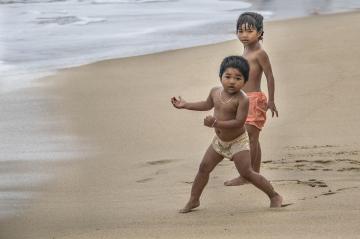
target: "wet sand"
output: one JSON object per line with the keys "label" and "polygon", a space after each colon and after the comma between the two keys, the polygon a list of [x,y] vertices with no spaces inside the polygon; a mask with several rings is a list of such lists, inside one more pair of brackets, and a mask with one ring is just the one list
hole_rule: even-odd
{"label": "wet sand", "polygon": [[[218,67],[224,56],[242,53],[239,41],[234,41],[137,57],[105,61],[61,71],[56,75],[39,80],[39,84],[34,87],[4,95],[0,104],[5,114],[0,118],[4,137],[13,137],[13,143],[23,138],[26,148],[15,147],[1,158],[1,174],[28,172],[51,175],[44,183],[1,186],[1,192],[29,192],[32,196],[28,199],[2,200],[2,208],[17,208],[16,214],[0,219],[0,239],[37,238],[228,238],[357,238],[360,232],[359,195],[360,148],[358,124],[360,116],[357,112],[360,100],[360,70],[357,59],[360,54],[359,31],[360,12],[356,12],[265,23],[264,45],[271,59],[276,82],[276,101],[280,116],[277,120],[269,118],[261,137],[263,156],[262,172],[285,198],[286,207],[279,209],[268,209],[269,202],[264,194],[251,185],[236,187],[225,187],[222,182],[237,175],[232,162],[223,161],[213,172],[198,209],[185,215],[176,212],[187,202],[192,181],[203,154],[214,133],[202,125],[202,119],[210,112],[194,112],[172,109],[170,97],[180,95],[189,100],[200,100],[207,96],[210,88],[219,84]],[[30,151],[30,161],[20,160],[15,163],[7,160]],[[56,150],[49,150],[51,143],[57,145]],[[41,140],[32,140],[34,135],[40,135]],[[39,147],[31,152],[33,143]],[[36,118],[29,122],[29,115]],[[266,83],[262,87],[266,93]]]}

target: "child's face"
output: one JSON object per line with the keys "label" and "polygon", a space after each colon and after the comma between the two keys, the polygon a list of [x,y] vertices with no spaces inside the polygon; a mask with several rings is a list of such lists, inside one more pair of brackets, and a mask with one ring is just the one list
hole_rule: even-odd
{"label": "child's face", "polygon": [[243,24],[238,30],[237,35],[240,41],[246,46],[256,42],[258,42],[259,37],[261,36],[261,32],[258,32],[256,28],[254,26],[250,27],[247,23],[245,24]]}
{"label": "child's face", "polygon": [[243,76],[239,70],[235,68],[229,67],[224,72],[221,77],[221,82],[224,89],[227,93],[232,94],[238,93],[243,87],[245,84],[245,80]]}

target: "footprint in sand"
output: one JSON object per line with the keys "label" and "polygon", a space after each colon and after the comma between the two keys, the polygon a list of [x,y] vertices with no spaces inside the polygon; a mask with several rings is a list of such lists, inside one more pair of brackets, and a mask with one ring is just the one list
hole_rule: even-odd
{"label": "footprint in sand", "polygon": [[263,166],[269,169],[274,169],[306,171],[339,171],[337,172],[352,171],[356,172],[360,171],[360,161],[358,157],[360,150],[351,146],[346,145],[342,146],[338,145],[311,145],[309,146],[290,146],[284,147],[284,155],[281,160],[266,161],[262,162]]}
{"label": "footprint in sand", "polygon": [[354,189],[358,189],[360,187],[357,186],[352,187],[340,188],[336,190],[338,192],[346,190]]}
{"label": "footprint in sand", "polygon": [[351,167],[347,168],[343,168],[336,170],[341,172],[344,171],[360,171],[360,168],[356,167]]}
{"label": "footprint in sand", "polygon": [[[149,161],[145,163],[148,165],[154,166],[157,165],[162,165],[171,163],[177,160],[175,159],[160,159],[162,160]],[[167,173],[167,170],[165,169],[158,169],[154,174],[153,176],[158,176],[158,175]],[[144,183],[152,180],[155,178],[153,178],[149,177],[151,178],[146,178],[135,181],[138,183]]]}
{"label": "footprint in sand", "polygon": [[312,187],[328,187],[328,185],[324,182],[320,180],[315,179],[311,179],[307,181],[300,181],[300,179],[298,183],[300,184],[304,184]]}
{"label": "footprint in sand", "polygon": [[190,184],[194,183],[192,182],[194,181],[183,181],[183,183]]}
{"label": "footprint in sand", "polygon": [[334,162],[335,161],[329,160],[316,160],[312,162],[320,164],[326,164]]}
{"label": "footprint in sand", "polygon": [[310,179],[306,181],[298,180],[294,179],[296,180],[273,180],[270,182],[296,182],[298,184],[302,184],[307,185],[311,187],[328,187],[328,185],[324,182],[320,180],[314,179]]}
{"label": "footprint in sand", "polygon": [[135,182],[139,183],[143,183],[153,180],[153,178],[145,178],[143,179],[138,180]]}
{"label": "footprint in sand", "polygon": [[319,195],[317,195],[309,197],[305,197],[301,199],[298,200],[316,199],[319,198],[321,196],[327,196],[336,194],[338,192],[335,192],[330,190],[327,192],[322,193]]}
{"label": "footprint in sand", "polygon": [[329,195],[336,194],[336,192],[328,191],[330,192],[327,192],[320,195],[325,195],[325,196]]}
{"label": "footprint in sand", "polygon": [[312,198],[319,198],[321,196],[327,196],[334,195],[342,191],[354,189],[358,189],[359,187],[356,186],[354,187],[340,188],[334,191],[330,190],[327,192],[322,193],[322,194],[307,198],[307,197],[300,199],[301,200],[306,200]]}
{"label": "footprint in sand", "polygon": [[165,159],[161,160],[151,161],[146,162],[147,164],[152,165],[161,165],[170,163],[176,160],[174,159]]}

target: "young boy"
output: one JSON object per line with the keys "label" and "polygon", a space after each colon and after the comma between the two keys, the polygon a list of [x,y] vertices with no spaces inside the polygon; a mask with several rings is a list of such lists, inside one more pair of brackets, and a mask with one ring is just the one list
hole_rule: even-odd
{"label": "young boy", "polygon": [[[278,117],[278,112],[275,105],[274,96],[274,79],[269,58],[267,54],[259,42],[263,37],[263,17],[259,14],[252,12],[245,12],[239,16],[237,23],[237,35],[244,47],[243,57],[248,60],[250,66],[249,79],[243,89],[249,98],[249,112],[245,124],[250,140],[250,145],[251,163],[255,172],[260,172],[261,156],[261,149],[259,141],[260,132],[264,125],[266,120],[266,111],[270,108],[273,118],[274,114]],[[240,176],[239,177],[229,180],[224,183],[227,186],[235,186],[244,184],[247,182],[244,177]],[[261,90],[261,78],[264,71],[267,81],[269,101]]]}
{"label": "young boy", "polygon": [[248,79],[249,73],[249,64],[243,57],[237,56],[231,56],[224,59],[221,65],[219,74],[222,87],[218,87],[212,88],[207,99],[204,101],[190,103],[181,98],[172,97],[171,102],[175,108],[199,111],[207,111],[214,108],[214,116],[207,116],[204,120],[204,125],[215,129],[215,135],[203,158],[192,186],[190,198],[184,208],[179,211],[182,213],[187,213],[200,205],[200,196],[209,179],[209,175],[216,165],[223,160],[224,157],[233,161],[240,174],[248,181],[267,194],[270,199],[270,207],[281,207],[282,197],[275,191],[270,183],[261,175],[252,170],[249,148],[249,139],[244,125],[248,112],[249,101],[247,96],[242,90]]}

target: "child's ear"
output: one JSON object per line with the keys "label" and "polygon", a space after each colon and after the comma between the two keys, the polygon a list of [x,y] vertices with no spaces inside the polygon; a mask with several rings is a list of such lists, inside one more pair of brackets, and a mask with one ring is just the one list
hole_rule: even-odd
{"label": "child's ear", "polygon": [[257,34],[258,39],[260,36],[261,38],[262,32],[262,31],[258,31]]}

